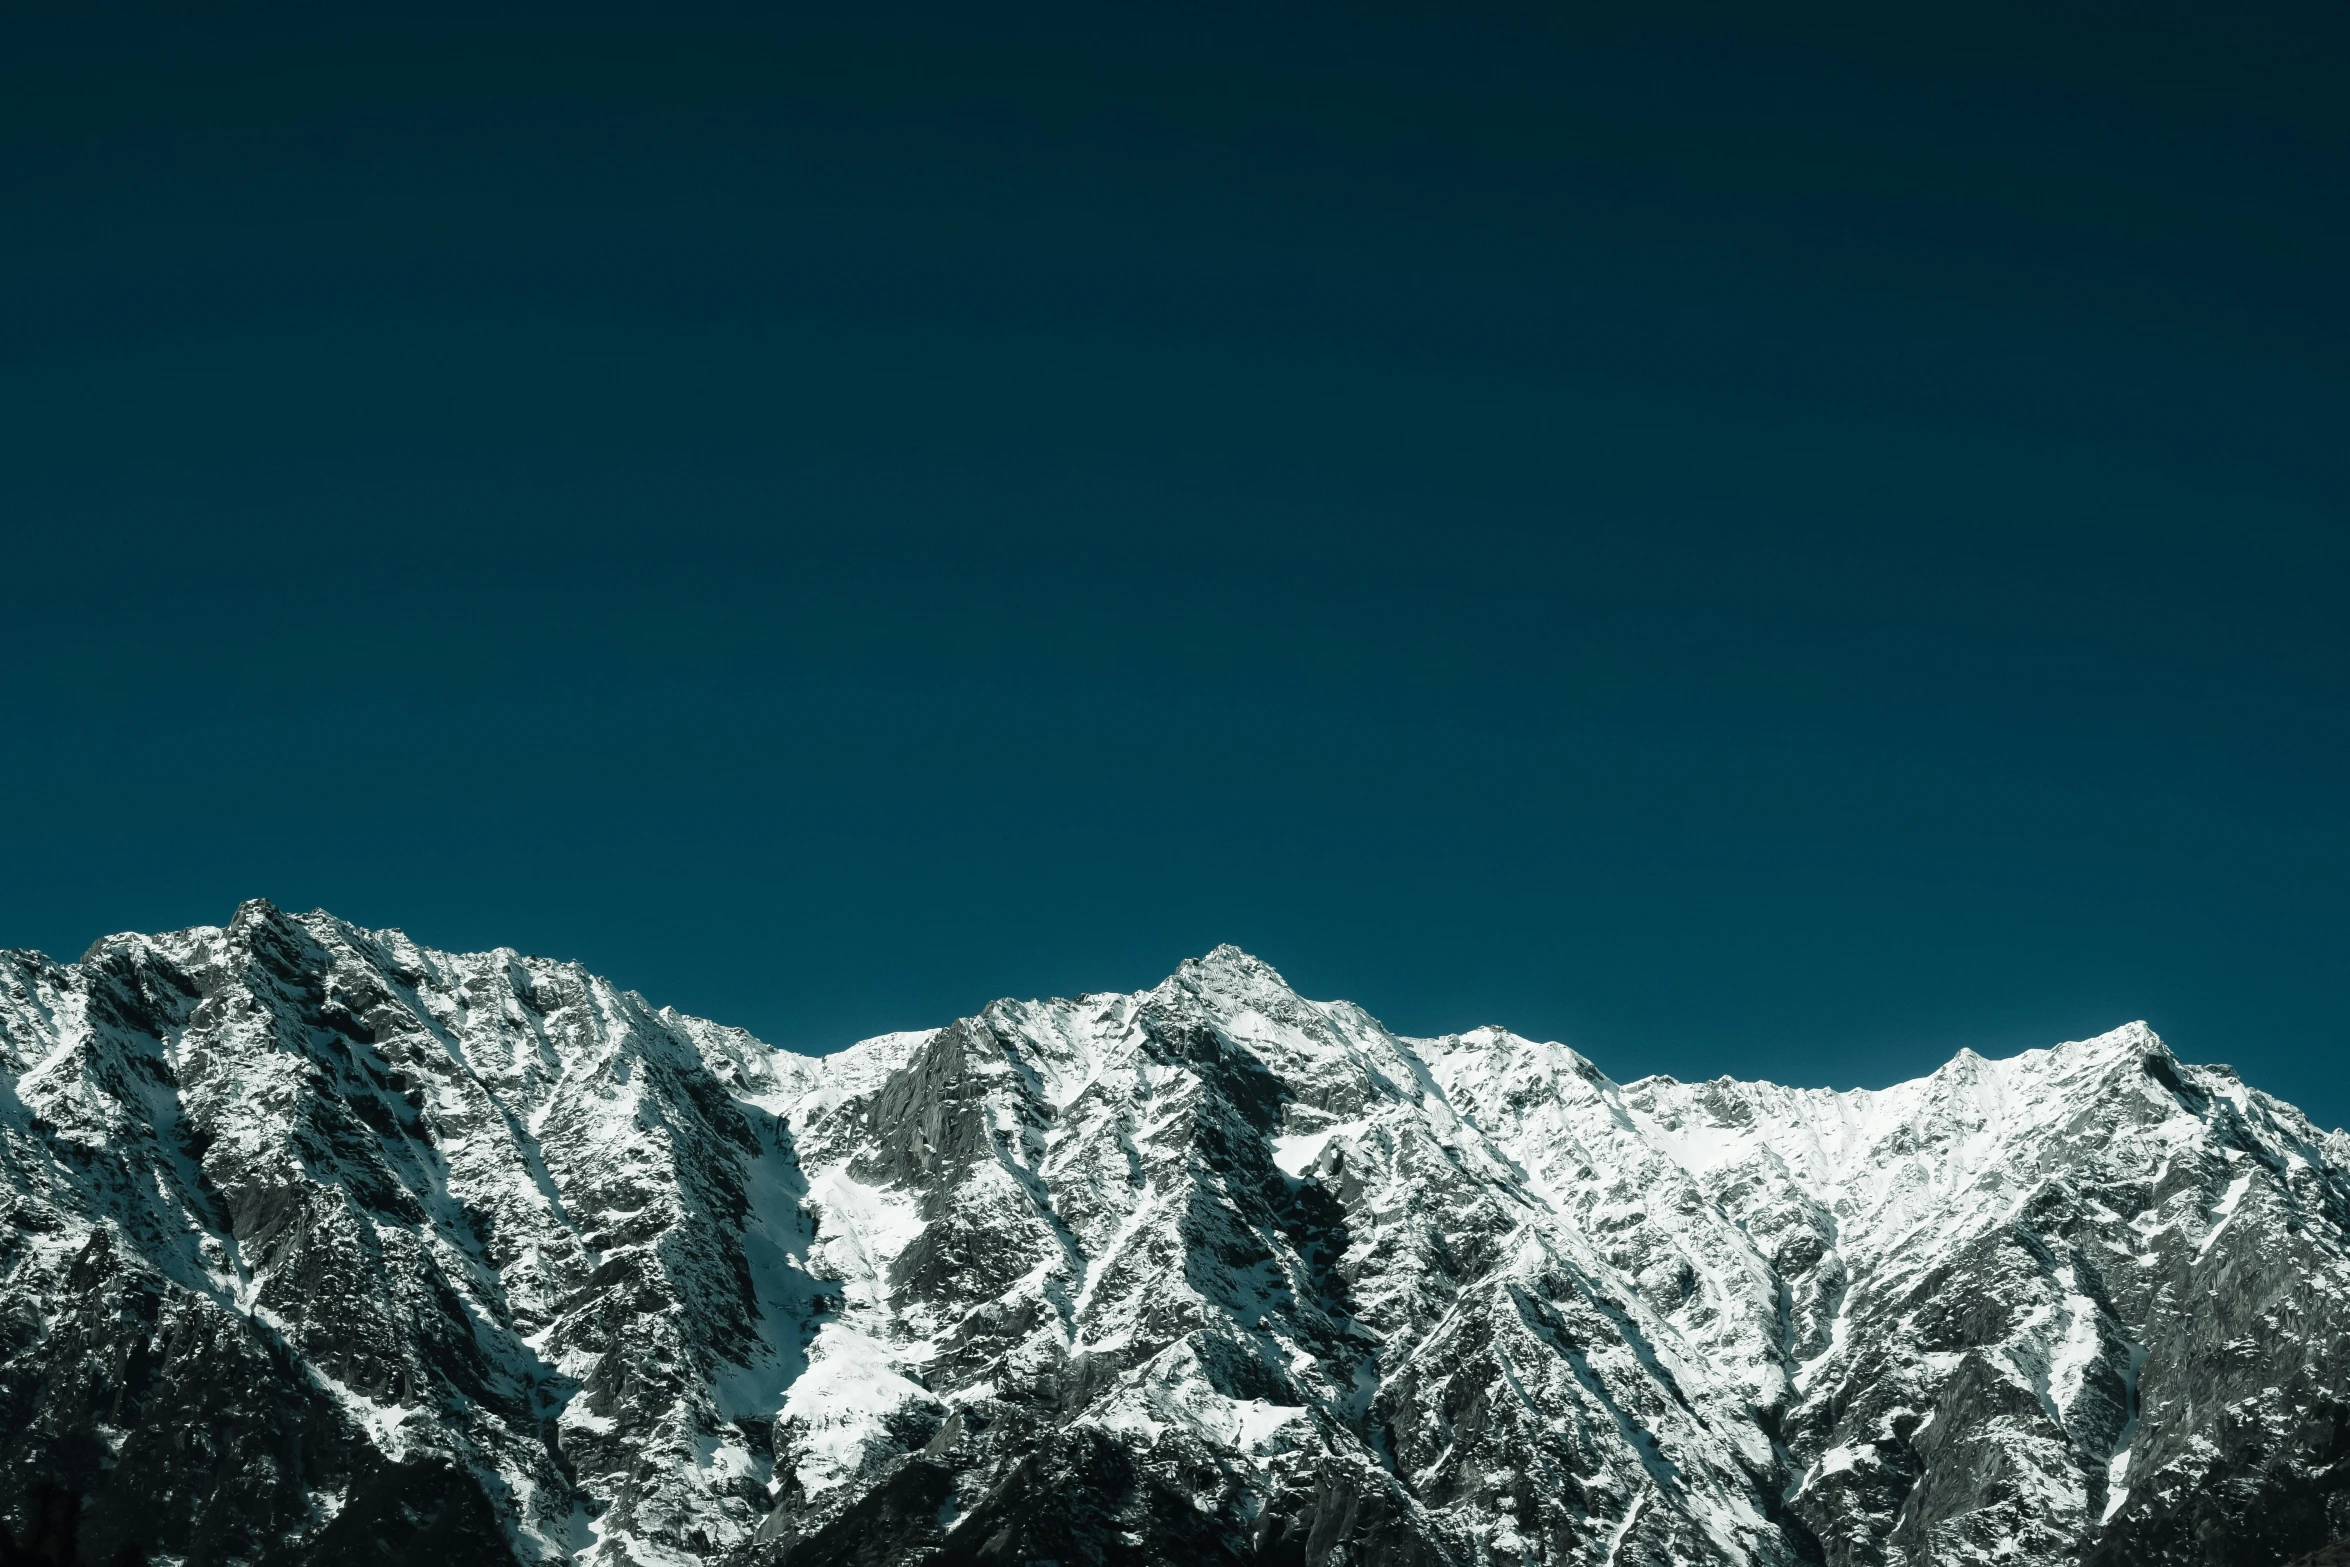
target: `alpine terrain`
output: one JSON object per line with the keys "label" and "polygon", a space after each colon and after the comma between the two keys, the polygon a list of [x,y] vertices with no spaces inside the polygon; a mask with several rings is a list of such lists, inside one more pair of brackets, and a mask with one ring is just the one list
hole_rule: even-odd
{"label": "alpine terrain", "polygon": [[828,1567],[845,1563],[1728,1564],[2271,1564],[2350,1536],[2350,1142],[2216,1067],[2185,1065],[2143,1024],[1999,1061],[1963,1053],[1929,1077],[1879,1092],[1610,1078],[1573,1050],[1494,1029],[1406,1040],[1351,1003],[1303,1000],[1265,963],[1225,946],[1143,993],[993,1004],[960,1021],[807,1058],[651,1004],[573,965],[500,951],[465,956],[252,901],[224,927],[105,938],[75,963],[0,952],[0,1562]]}

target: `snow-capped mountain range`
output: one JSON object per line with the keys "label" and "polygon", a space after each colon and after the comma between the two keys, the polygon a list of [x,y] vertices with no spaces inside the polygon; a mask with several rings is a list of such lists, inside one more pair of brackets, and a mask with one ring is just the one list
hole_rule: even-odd
{"label": "snow-capped mountain range", "polygon": [[1576,1051],[1494,1029],[1406,1040],[1351,1003],[1303,1000],[1265,963],[1225,946],[1143,993],[993,1004],[958,1022],[807,1058],[651,1004],[573,965],[500,952],[461,955],[252,901],[225,927],[106,938],[75,964],[0,952],[0,1562],[621,1564],[1072,1563],[1505,1564],[2272,1564],[2350,1534],[2350,1142],[2216,1067],[2183,1064],[2143,1024],[1999,1061],[1964,1053],[1928,1077],[1879,1092],[1609,1078]]}

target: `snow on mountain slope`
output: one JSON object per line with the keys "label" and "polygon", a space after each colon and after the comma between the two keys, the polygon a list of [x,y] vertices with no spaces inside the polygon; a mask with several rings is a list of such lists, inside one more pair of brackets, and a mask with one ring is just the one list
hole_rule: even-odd
{"label": "snow on mountain slope", "polygon": [[2244,1087],[2227,1069],[2182,1066],[2141,1023],[2095,1039],[1992,1062],[1965,1052],[1930,1077],[1879,1093],[1832,1094],[1757,1084],[1634,1083],[1623,1095],[1638,1124],[1695,1176],[1724,1213],[1750,1224],[1811,1206],[1818,1219],[1779,1265],[1797,1293],[1797,1402],[1784,1422],[1790,1444],[1813,1457],[1794,1503],[1831,1545],[1939,1561],[1989,1560],[2014,1547],[2051,1560],[2095,1537],[2108,1560],[2162,1560],[2217,1521],[2250,1554],[2272,1527],[2310,1545],[2350,1530],[2328,1457],[2317,1476],[2294,1474],[2295,1448],[2342,1421],[2346,1209],[2339,1134],[2324,1138],[2294,1109]]}
{"label": "snow on mountain slope", "polygon": [[104,940],[77,964],[0,954],[0,1521],[16,1540],[72,1533],[80,1560],[682,1563],[1123,1561],[1569,1563],[2273,1562],[2350,1532],[2350,1144],[2217,1069],[2181,1065],[2143,1025],[2001,1062],[1964,1054],[1930,1077],[1875,1093],[1610,1079],[1574,1051],[1495,1030],[1402,1040],[1352,1004],[1304,1001],[1262,962],[1223,947],[1143,993],[1017,1003],[811,1059],[646,1003],[575,967],[504,952],[461,956],[254,902],[224,928]]}
{"label": "snow on mountain slope", "polygon": [[[747,1537],[759,1520],[769,1471],[762,1409],[727,1408],[729,1388],[787,1382],[799,1370],[796,1202],[771,1117],[748,1116],[704,1064],[692,1035],[579,968],[501,953],[458,957],[251,903],[225,928],[105,940],[75,966],[12,953],[0,973],[8,1088],[0,1101],[11,1227],[5,1245],[7,1461],[21,1497],[45,1487],[91,1496],[98,1528],[132,1530],[189,1559],[263,1559],[292,1541],[371,1532],[408,1502],[470,1528],[493,1517],[524,1559],[567,1559],[606,1540],[677,1542],[638,1557],[685,1559],[684,1543]],[[205,1461],[233,1466],[258,1494],[225,1497],[175,1461],[223,1399],[239,1431]],[[146,1327],[128,1338],[95,1322],[59,1328],[95,1297]],[[223,1344],[263,1371],[219,1373]],[[132,1455],[164,1442],[175,1458]]]}

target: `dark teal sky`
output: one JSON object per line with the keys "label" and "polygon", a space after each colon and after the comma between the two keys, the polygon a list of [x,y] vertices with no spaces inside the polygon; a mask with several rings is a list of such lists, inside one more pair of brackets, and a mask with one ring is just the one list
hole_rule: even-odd
{"label": "dark teal sky", "polygon": [[1881,1085],[1969,1045],[1995,1055],[2147,1017],[2181,1050],[2349,1121],[2350,649],[2350,105],[2339,17],[2060,3],[2027,6],[1545,9],[913,11],[264,15],[203,27],[105,9],[0,56],[0,812],[0,942],[73,955],[102,932],[216,921],[257,893],[463,948],[501,943],[582,960],[651,996],[807,1049],[949,1018],[994,996],[1135,987],[1225,939],[1417,1033],[1495,1021],[1578,1044],[1610,1070]]}

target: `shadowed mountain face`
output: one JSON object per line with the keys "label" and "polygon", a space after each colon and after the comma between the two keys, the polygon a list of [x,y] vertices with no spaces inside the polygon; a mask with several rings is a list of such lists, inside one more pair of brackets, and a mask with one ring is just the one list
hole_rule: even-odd
{"label": "shadowed mountain face", "polygon": [[1963,1054],[1930,1077],[1877,1093],[1609,1079],[1572,1050],[1492,1030],[1406,1041],[1351,1004],[1303,1001],[1266,964],[1224,947],[1147,992],[1019,1004],[810,1059],[648,1004],[573,966],[502,952],[460,956],[256,901],[224,928],[106,939],[76,964],[0,953],[0,1563],[951,1563],[2281,1563],[2350,1531],[2350,1143],[2216,1068],[2183,1065],[2142,1025],[2000,1062]]}

